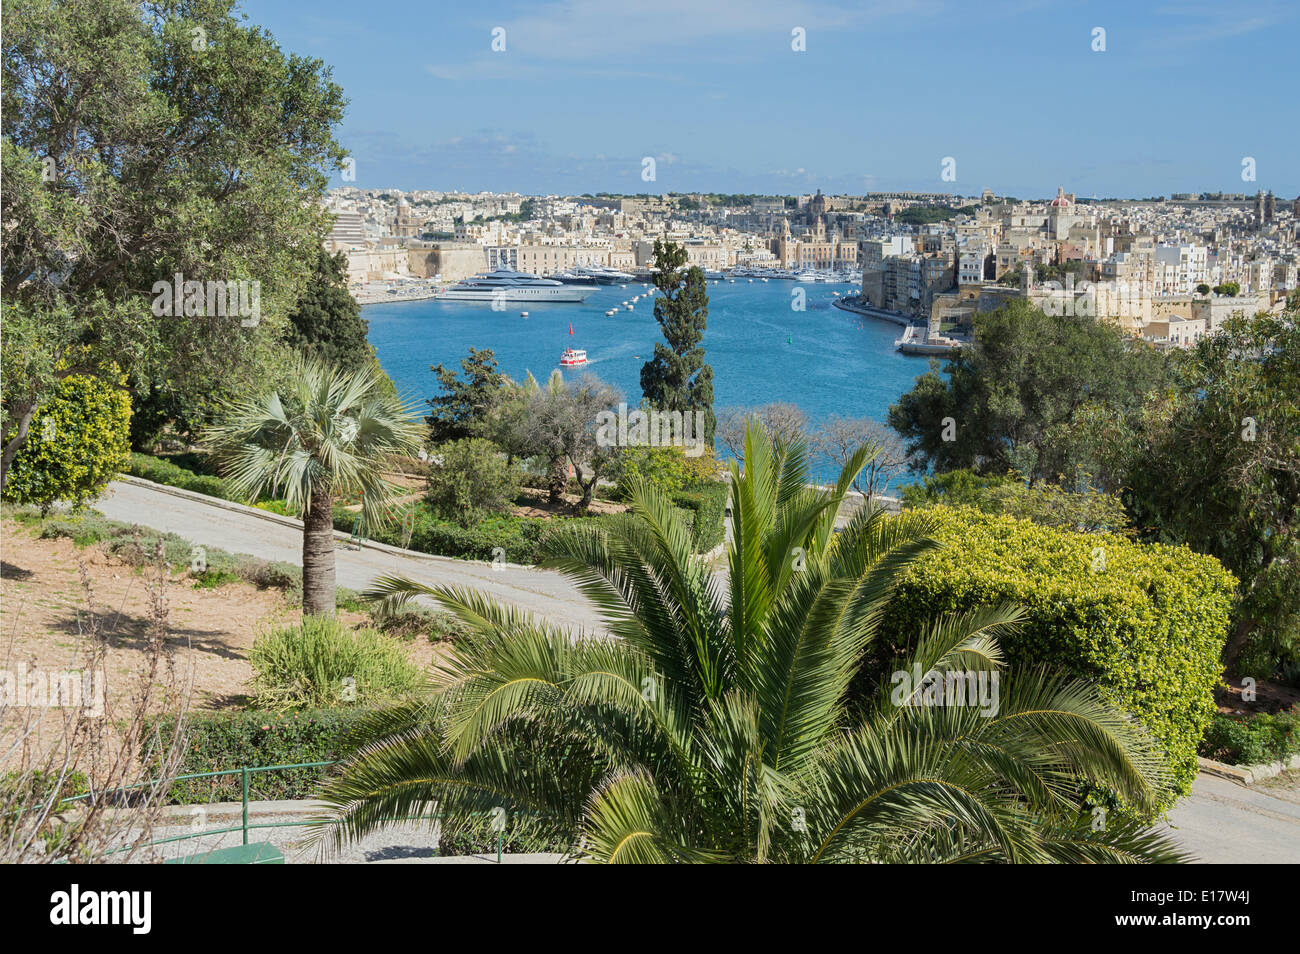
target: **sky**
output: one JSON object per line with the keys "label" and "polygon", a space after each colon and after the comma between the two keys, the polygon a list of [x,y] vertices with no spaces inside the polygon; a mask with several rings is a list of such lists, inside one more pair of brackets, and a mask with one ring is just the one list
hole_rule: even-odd
{"label": "sky", "polygon": [[[787,194],[909,190],[1036,197],[1054,194],[1058,185],[1082,197],[1140,197],[1202,191],[1300,193],[1300,5],[1291,0],[1212,2],[1040,2],[1001,0],[869,0],[841,4],[774,0],[572,0],[513,3],[492,0],[243,0],[248,21],[270,30],[285,51],[323,59],[350,101],[338,138],[355,160],[355,187],[510,192],[530,194],[709,192]],[[1242,179],[1245,160],[1253,158],[1254,180]]]}

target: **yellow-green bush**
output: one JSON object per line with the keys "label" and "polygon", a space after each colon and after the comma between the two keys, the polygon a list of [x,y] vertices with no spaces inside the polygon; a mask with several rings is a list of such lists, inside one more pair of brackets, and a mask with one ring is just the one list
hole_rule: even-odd
{"label": "yellow-green bush", "polygon": [[129,462],[129,435],[131,404],[123,376],[116,366],[108,366],[99,375],[75,374],[62,378],[53,394],[39,405],[31,421],[26,442],[14,458],[5,489],[5,498],[14,502],[35,504],[45,508],[59,499],[79,506],[96,496]]}
{"label": "yellow-green bush", "polygon": [[1039,665],[1085,677],[1144,724],[1167,753],[1180,792],[1187,792],[1195,775],[1197,747],[1214,712],[1212,692],[1221,671],[1220,655],[1227,633],[1237,580],[1214,559],[1182,547],[1135,543],[1117,535],[1071,532],[966,508],[936,507],[931,511],[940,523],[935,537],[945,546],[927,555],[906,571],[883,624],[884,641],[873,662],[882,666],[892,652],[911,644],[923,621],[940,612],[1011,601],[1025,607],[1030,621],[1017,636],[1002,641],[1009,666]]}
{"label": "yellow-green bush", "polygon": [[336,617],[307,616],[299,626],[282,627],[257,636],[248,658],[254,671],[253,694],[256,707],[277,710],[383,705],[416,690],[422,683],[422,672],[408,660],[406,648],[372,629],[347,630]]}

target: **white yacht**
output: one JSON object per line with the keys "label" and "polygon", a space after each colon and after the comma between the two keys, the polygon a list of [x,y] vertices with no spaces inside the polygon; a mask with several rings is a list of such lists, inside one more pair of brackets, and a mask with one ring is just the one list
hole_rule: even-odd
{"label": "white yacht", "polygon": [[595,285],[566,284],[555,280],[505,269],[499,269],[463,280],[447,288],[439,294],[439,299],[497,302],[581,302],[598,290]]}
{"label": "white yacht", "polygon": [[633,280],[634,275],[601,265],[581,265],[569,269],[556,275],[556,279],[567,284],[588,284],[605,285],[624,284]]}

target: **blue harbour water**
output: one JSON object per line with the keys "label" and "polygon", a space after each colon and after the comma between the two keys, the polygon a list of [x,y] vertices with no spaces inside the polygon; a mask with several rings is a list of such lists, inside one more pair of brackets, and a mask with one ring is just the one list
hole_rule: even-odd
{"label": "blue harbour water", "polygon": [[[736,283],[710,282],[708,322],[703,344],[715,375],[715,409],[786,401],[800,407],[814,426],[831,414],[884,420],[888,407],[928,368],[926,359],[900,355],[893,346],[902,329],[893,324],[852,314],[832,306],[835,290],[844,295],[857,291],[851,284],[804,284],[806,310],[791,309],[793,282],[736,279]],[[563,371],[572,380],[590,372],[621,389],[632,407],[640,401],[640,369],[662,339],[650,297],[642,297],[629,312],[620,303],[646,291],[640,283],[603,287],[581,304],[510,304],[505,311],[494,311],[489,303],[424,301],[378,303],[362,309],[380,362],[405,397],[421,402],[438,391],[430,366],[439,363],[457,370],[469,347],[493,349],[501,370],[517,380],[528,370],[542,382],[552,372],[566,346],[587,350],[588,365]],[[818,479],[830,477],[829,468],[818,468]]]}

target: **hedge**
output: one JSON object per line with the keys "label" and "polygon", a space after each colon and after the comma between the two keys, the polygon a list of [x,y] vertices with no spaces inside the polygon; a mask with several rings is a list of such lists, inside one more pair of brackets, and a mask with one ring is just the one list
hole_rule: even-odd
{"label": "hedge", "polygon": [[935,537],[946,546],[926,555],[901,574],[899,586],[882,622],[883,650],[872,661],[878,672],[888,660],[883,654],[912,645],[922,624],[938,613],[1012,601],[1026,608],[1028,621],[1017,635],[1002,642],[1009,666],[1041,665],[1083,677],[1099,686],[1105,696],[1141,721],[1167,754],[1178,791],[1188,793],[1197,770],[1197,747],[1215,711],[1212,694],[1221,671],[1221,658],[1237,581],[1213,558],[1182,547],[1135,543],[1117,535],[1072,532],[965,508],[936,507],[929,511],[939,522]]}
{"label": "hedge", "polygon": [[[194,774],[246,767],[338,761],[349,751],[349,734],[371,710],[349,708],[306,710],[294,713],[271,713],[259,711],[237,711],[191,714],[185,718],[183,751],[176,775]],[[250,773],[249,799],[290,799],[311,797],[330,770],[326,767]],[[242,776],[235,774],[173,782],[168,791],[169,801],[179,804],[211,803],[240,800]],[[172,739],[176,724],[174,715],[152,718],[147,730],[165,741]],[[148,760],[156,773],[159,763],[156,754]]]}
{"label": "hedge", "polygon": [[[133,452],[124,473],[157,483],[239,503],[247,504],[247,500],[230,489],[226,481],[219,476],[190,469],[176,462],[183,461],[197,467],[210,467],[212,462],[192,453],[181,453],[164,458]],[[297,511],[290,512],[284,500],[263,496],[251,506],[273,513],[297,517]]]}
{"label": "hedge", "polygon": [[[506,562],[529,564],[535,562],[538,543],[546,527],[546,521],[533,519],[495,516],[486,518],[472,527],[463,527],[456,523],[436,516],[424,504],[418,504],[411,510],[410,537],[407,542],[401,514],[381,527],[364,527],[362,532],[366,539],[436,555],[479,560],[493,560],[495,547],[503,548]],[[341,503],[336,503],[333,511],[335,528],[348,533],[355,533],[360,515]]]}
{"label": "hedge", "polygon": [[191,491],[227,500],[236,501],[237,497],[227,489],[225,482],[220,477],[198,474],[179,466],[168,460],[136,452],[130,454],[130,460],[124,472],[130,475],[161,484]]}
{"label": "hedge", "polygon": [[[541,541],[548,532],[559,526],[571,527],[583,524],[597,525],[611,518],[607,516],[540,518],[494,515],[486,517],[469,528],[436,516],[423,503],[414,505],[411,518],[409,543],[404,540],[403,515],[397,515],[382,527],[362,528],[365,539],[431,554],[467,559],[490,561],[495,558],[494,549],[502,548],[506,563],[535,564],[539,559]],[[354,534],[358,524],[359,513],[338,502],[334,508],[334,526],[338,530]]]}
{"label": "hedge", "polygon": [[696,484],[671,495],[671,501],[677,507],[687,511],[693,515],[692,535],[695,552],[707,553],[723,541],[725,532],[724,517],[728,496],[729,484],[719,481],[710,481]]}

